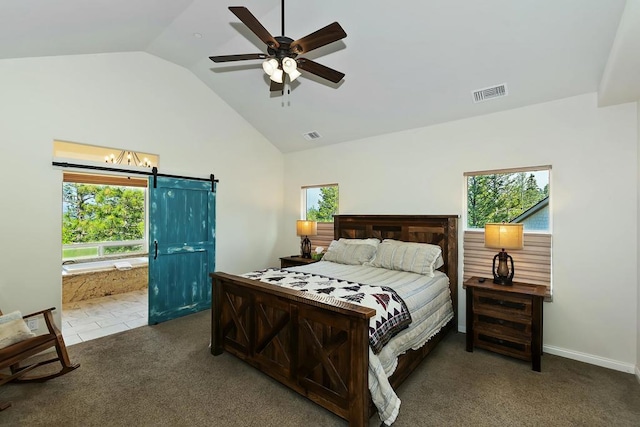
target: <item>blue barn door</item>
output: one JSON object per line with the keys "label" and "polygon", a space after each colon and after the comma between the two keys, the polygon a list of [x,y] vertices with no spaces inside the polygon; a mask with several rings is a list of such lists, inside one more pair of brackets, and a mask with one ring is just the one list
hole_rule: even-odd
{"label": "blue barn door", "polygon": [[212,190],[212,182],[162,177],[157,177],[156,189],[153,184],[154,177],[150,177],[149,188],[149,325],[155,324],[210,308],[211,304],[211,289],[209,273],[215,271],[215,194]]}

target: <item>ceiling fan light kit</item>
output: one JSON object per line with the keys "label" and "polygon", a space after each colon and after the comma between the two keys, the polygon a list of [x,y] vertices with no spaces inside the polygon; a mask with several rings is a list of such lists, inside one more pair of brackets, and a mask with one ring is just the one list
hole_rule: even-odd
{"label": "ceiling fan light kit", "polygon": [[268,59],[264,61],[262,65],[263,69],[267,75],[271,76],[274,72],[279,66],[279,65],[277,60],[272,58],[273,59]]}
{"label": "ceiling fan light kit", "polygon": [[283,83],[283,78],[284,78],[283,74],[283,70],[278,68],[279,69],[274,70],[270,77],[271,80],[276,83]]}
{"label": "ceiling fan light kit", "polygon": [[270,90],[283,92],[285,75],[290,82],[296,80],[301,74],[299,69],[316,75],[337,84],[343,78],[344,74],[306,58],[297,58],[298,56],[345,38],[346,34],[340,25],[335,22],[308,35],[297,40],[284,36],[284,0],[282,0],[282,36],[273,37],[246,7],[229,7],[230,11],[267,45],[267,54],[246,54],[211,56],[211,60],[215,63],[245,60],[264,59],[262,66],[264,71],[272,81]]}
{"label": "ceiling fan light kit", "polygon": [[288,74],[290,81],[293,81],[302,74],[297,70],[297,63],[294,59],[287,57],[282,60],[282,68],[284,72]]}

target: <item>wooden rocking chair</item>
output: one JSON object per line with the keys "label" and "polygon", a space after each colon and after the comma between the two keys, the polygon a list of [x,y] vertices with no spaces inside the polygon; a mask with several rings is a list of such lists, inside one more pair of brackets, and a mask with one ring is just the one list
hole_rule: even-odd
{"label": "wooden rocking chair", "polygon": [[[30,314],[22,317],[25,319],[39,315],[43,316],[48,330],[48,334],[38,335],[0,349],[0,371],[9,368],[10,374],[0,373],[0,386],[9,382],[43,382],[67,373],[79,367],[80,364],[71,364],[61,332],[54,323],[52,312],[55,308],[45,310]],[[37,376],[24,376],[30,371],[41,366],[60,361],[61,369],[56,372],[44,374]],[[25,362],[31,357],[54,346],[57,356],[47,360],[29,363]],[[0,402],[0,411],[11,406],[11,402]]]}

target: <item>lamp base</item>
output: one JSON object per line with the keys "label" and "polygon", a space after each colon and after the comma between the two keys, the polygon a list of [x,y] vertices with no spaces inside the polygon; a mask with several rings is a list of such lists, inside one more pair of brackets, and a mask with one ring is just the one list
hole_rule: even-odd
{"label": "lamp base", "polygon": [[513,285],[512,278],[508,277],[500,276],[494,276],[493,283],[496,284],[506,286],[511,286]]}
{"label": "lamp base", "polygon": [[[493,257],[493,283],[496,284],[506,286],[511,286],[514,275],[514,268],[513,259],[504,249]],[[510,261],[511,266],[510,270],[507,264],[507,261]],[[498,265],[496,269],[496,259],[498,261]]]}
{"label": "lamp base", "polygon": [[301,246],[301,257],[304,258],[310,259],[311,257],[311,242],[307,235],[302,241]]}

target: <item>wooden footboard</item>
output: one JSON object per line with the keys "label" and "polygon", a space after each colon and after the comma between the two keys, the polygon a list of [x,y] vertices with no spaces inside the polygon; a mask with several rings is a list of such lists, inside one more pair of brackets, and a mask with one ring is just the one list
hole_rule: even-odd
{"label": "wooden footboard", "polygon": [[339,301],[330,304],[318,297],[298,291],[286,289],[223,273],[212,273],[213,296],[212,325],[212,354],[218,355],[225,351],[231,353],[275,379],[348,421],[351,426],[365,426],[369,417],[369,394],[367,381],[368,363],[368,338],[369,318],[375,314],[375,310]]}

